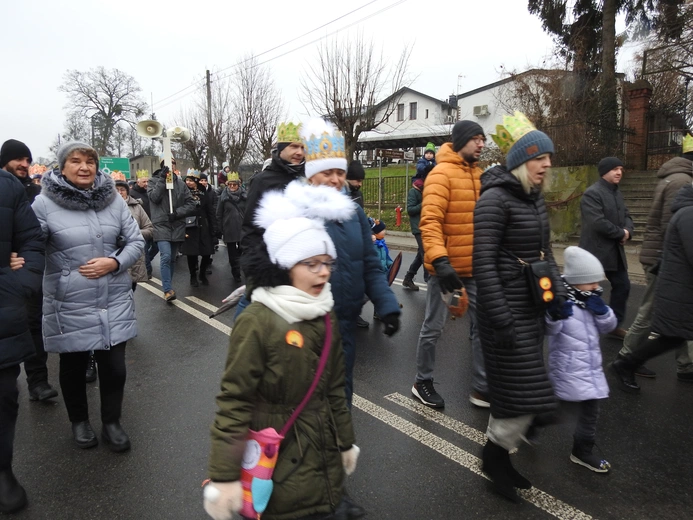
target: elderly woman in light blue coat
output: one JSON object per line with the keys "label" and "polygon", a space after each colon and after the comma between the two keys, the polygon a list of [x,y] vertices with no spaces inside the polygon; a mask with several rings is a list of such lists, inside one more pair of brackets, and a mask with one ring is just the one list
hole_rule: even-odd
{"label": "elderly woman in light blue coat", "polygon": [[126,342],[137,335],[132,285],[128,270],[143,253],[145,241],[124,200],[117,193],[113,180],[98,170],[98,153],[86,143],[70,142],[62,146],[58,152],[59,167],[43,175],[42,192],[32,205],[46,236],[46,267],[43,289],[43,330],[46,352],[60,353],[60,382],[75,441],[80,448],[89,448],[97,445],[98,441],[89,421],[85,375],[90,351],[94,351],[98,369],[101,403],[102,439],[114,452],[130,449],[130,440],[120,424],[121,410],[126,377],[125,354]]}

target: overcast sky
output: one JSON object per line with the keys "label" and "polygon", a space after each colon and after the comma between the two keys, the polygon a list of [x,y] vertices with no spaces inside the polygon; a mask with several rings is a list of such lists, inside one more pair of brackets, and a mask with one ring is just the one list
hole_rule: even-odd
{"label": "overcast sky", "polygon": [[193,95],[193,88],[169,98],[204,75],[206,69],[221,70],[231,66],[250,52],[260,54],[365,5],[365,7],[294,42],[260,56],[259,61],[266,61],[281,91],[290,118],[299,119],[307,115],[299,99],[299,76],[306,72],[305,63],[316,60],[317,42],[283,56],[279,55],[334,32],[346,37],[362,30],[395,61],[405,44],[414,45],[408,69],[415,80],[411,88],[441,99],[455,92],[464,92],[499,80],[503,69],[520,71],[550,61],[553,50],[552,39],[542,31],[539,19],[527,13],[525,0],[488,0],[476,2],[465,0],[358,0],[351,2],[327,2],[311,0],[284,2],[265,0],[244,1],[200,0],[124,0],[109,2],[102,0],[29,0],[1,2],[3,79],[0,83],[0,143],[11,137],[24,141],[31,149],[34,157],[49,156],[49,146],[64,127],[66,97],[57,90],[67,69],[84,71],[97,66],[120,69],[136,78],[149,104],[153,95],[156,117],[169,125]]}

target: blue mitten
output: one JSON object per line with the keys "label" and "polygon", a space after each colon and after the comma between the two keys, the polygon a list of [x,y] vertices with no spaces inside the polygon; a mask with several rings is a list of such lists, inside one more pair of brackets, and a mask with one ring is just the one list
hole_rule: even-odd
{"label": "blue mitten", "polygon": [[556,321],[566,319],[573,315],[573,302],[566,300],[562,300],[557,298],[548,307],[547,311],[552,320]]}
{"label": "blue mitten", "polygon": [[608,314],[609,308],[600,296],[592,294],[585,300],[585,304],[586,308],[596,315],[603,315]]}

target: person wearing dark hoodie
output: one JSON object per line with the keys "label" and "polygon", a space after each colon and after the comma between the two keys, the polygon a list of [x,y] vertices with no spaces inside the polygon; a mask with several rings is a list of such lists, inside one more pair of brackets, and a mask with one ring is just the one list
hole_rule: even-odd
{"label": "person wearing dark hoodie", "polygon": [[436,146],[430,142],[425,147],[423,156],[417,161],[416,170],[417,172],[413,180],[420,179],[425,180],[427,176],[433,169],[436,165]]}
{"label": "person wearing dark hoodie", "polygon": [[513,117],[505,116],[501,130],[492,138],[506,155],[506,165],[490,168],[481,176],[481,194],[474,210],[473,274],[477,281],[477,314],[489,390],[490,412],[486,443],[482,453],[483,470],[491,479],[497,492],[514,502],[521,502],[514,488],[529,489],[532,484],[511,465],[509,452],[518,447],[537,417],[553,413],[558,406],[544,362],[545,304],[536,301],[523,265],[547,261],[548,278],[552,283],[556,308],[561,310],[568,297],[551,249],[549,221],[542,190],[554,150],[553,142],[545,133],[538,131],[523,114],[516,112]]}
{"label": "person wearing dark hoodie", "polygon": [[[27,310],[29,318],[29,324],[35,348],[35,355],[25,360],[24,365],[29,393],[29,400],[34,401],[43,401],[57,397],[58,393],[48,382],[47,354],[45,350],[42,332],[42,304],[43,298],[42,291],[38,290],[27,302]],[[22,142],[12,139],[4,142],[0,150],[0,168],[4,169],[13,175],[20,181],[31,204],[41,192],[41,186],[33,183],[29,174],[32,158],[31,150]]]}
{"label": "person wearing dark hoodie", "polygon": [[[648,217],[640,257],[640,261],[646,274],[646,286],[637,316],[628,330],[623,342],[623,347],[619,353],[619,357],[623,357],[630,353],[634,347],[650,334],[653,309],[654,294],[657,277],[657,267],[661,261],[663,243],[666,230],[672,215],[671,206],[676,195],[683,186],[690,184],[693,179],[693,137],[689,134],[683,141],[682,156],[673,158],[662,165],[657,174],[659,181],[655,189],[653,200]],[[676,351],[677,375],[679,380],[693,382],[693,341]],[[656,373],[643,365],[637,368],[635,374],[643,377],[655,377]]]}
{"label": "person wearing dark hoodie", "polygon": [[680,189],[671,206],[673,215],[668,225],[663,246],[661,265],[657,274],[657,281],[655,286],[650,334],[642,336],[641,340],[633,346],[631,352],[623,356],[619,356],[610,366],[616,374],[620,386],[625,392],[638,393],[640,388],[634,377],[638,367],[650,359],[671,350],[685,347],[687,341],[693,340],[693,186],[688,184]]}
{"label": "person wearing dark hoodie", "polygon": [[[423,244],[421,238],[421,232],[419,226],[423,195],[424,180],[420,178],[415,178],[412,183],[412,187],[409,191],[407,201],[407,211],[410,221],[411,231],[417,243],[418,248],[416,256],[412,262],[402,282],[402,286],[413,291],[419,291],[419,287],[413,281],[419,269],[423,265],[424,255]],[[427,270],[424,267],[424,281],[428,282],[429,275]]]}
{"label": "person wearing dark hoodie", "polygon": [[364,207],[364,202],[363,193],[361,190],[365,176],[365,171],[361,163],[357,160],[353,160],[348,166],[346,179],[347,181],[347,188],[350,198],[355,202],[363,209]]}

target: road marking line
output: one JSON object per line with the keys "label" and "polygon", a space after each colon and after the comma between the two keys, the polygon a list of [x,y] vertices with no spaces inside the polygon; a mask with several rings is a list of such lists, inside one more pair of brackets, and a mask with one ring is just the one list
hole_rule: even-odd
{"label": "road marking line", "polygon": [[187,296],[184,298],[196,304],[213,312],[216,312],[219,308],[203,300],[193,296]]}
{"label": "road marking line", "polygon": [[[168,303],[170,303],[179,308],[185,312],[222,332],[228,336],[231,332],[232,328],[215,319],[211,319],[206,315],[183,302],[179,300],[174,300]],[[163,299],[165,294],[161,291],[150,285],[145,283],[140,283],[139,285],[147,290]]]}
{"label": "road marking line", "polygon": [[[353,394],[353,406],[379,420],[464,467],[476,474],[488,480],[487,476],[481,471],[481,460],[477,457],[443,439],[383,408],[355,394]],[[520,496],[540,509],[562,520],[592,520],[591,516],[548,494],[534,487],[529,490],[517,490]]]}
{"label": "road marking line", "polygon": [[394,393],[384,397],[389,400],[422,416],[427,419],[440,425],[480,445],[486,444],[486,437],[485,433],[457,420],[445,415],[410,398],[398,393]]}
{"label": "road marking line", "polygon": [[154,277],[153,277],[148,281],[150,281],[160,286],[162,286],[162,281]]}

